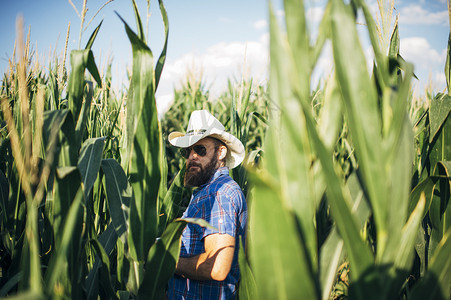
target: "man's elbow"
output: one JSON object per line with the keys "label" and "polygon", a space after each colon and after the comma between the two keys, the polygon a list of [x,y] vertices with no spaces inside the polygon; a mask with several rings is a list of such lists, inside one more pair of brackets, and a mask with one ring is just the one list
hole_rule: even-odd
{"label": "man's elbow", "polygon": [[218,268],[214,268],[211,273],[211,276],[212,280],[219,281],[224,281],[226,278],[230,270],[231,269]]}

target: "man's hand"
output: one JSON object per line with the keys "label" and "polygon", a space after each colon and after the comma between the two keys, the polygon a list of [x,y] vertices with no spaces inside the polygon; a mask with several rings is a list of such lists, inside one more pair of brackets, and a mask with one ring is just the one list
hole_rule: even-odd
{"label": "man's hand", "polygon": [[180,258],[176,268],[175,273],[182,276],[197,280],[207,280],[224,281],[230,271],[233,259],[235,246],[235,238],[227,234],[221,234],[217,233],[215,234],[211,234],[204,238],[205,253],[195,256],[187,258]]}

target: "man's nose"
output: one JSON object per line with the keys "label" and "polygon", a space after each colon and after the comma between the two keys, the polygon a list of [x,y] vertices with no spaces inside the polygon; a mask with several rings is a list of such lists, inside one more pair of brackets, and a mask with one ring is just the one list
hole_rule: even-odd
{"label": "man's nose", "polygon": [[195,150],[191,148],[190,151],[188,158],[191,160],[196,159],[198,158],[198,154],[194,151]]}

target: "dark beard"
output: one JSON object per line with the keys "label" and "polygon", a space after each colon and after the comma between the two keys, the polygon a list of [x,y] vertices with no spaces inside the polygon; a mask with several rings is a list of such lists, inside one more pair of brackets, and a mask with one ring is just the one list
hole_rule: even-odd
{"label": "dark beard", "polygon": [[[184,177],[184,183],[185,187],[197,187],[202,185],[208,182],[216,171],[217,169],[217,163],[218,161],[216,153],[215,153],[212,159],[205,167],[205,169],[200,165],[196,163],[192,162],[187,166],[187,170]],[[200,168],[200,170],[190,171],[190,166],[196,166]]]}

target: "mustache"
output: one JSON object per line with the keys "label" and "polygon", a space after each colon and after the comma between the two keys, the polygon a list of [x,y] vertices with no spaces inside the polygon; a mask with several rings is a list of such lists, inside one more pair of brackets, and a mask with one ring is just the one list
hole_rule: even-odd
{"label": "mustache", "polygon": [[188,171],[191,167],[195,166],[193,167],[197,167],[201,168],[201,164],[194,162],[189,162],[188,166],[187,167]]}

